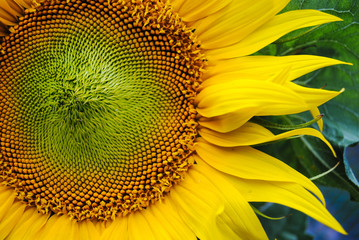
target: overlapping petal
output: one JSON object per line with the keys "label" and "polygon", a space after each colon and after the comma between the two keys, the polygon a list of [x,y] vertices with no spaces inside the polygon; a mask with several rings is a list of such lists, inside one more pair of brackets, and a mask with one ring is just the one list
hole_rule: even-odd
{"label": "overlapping petal", "polygon": [[266,80],[278,74],[285,69],[290,69],[287,81],[291,81],[301,76],[318,69],[329,66],[340,64],[347,64],[347,63],[334,59],[324,57],[307,55],[293,55],[291,56],[246,56],[238,58],[217,61],[215,65],[208,67],[204,77],[206,80],[203,84],[204,86],[208,86],[224,79],[223,75],[233,78],[249,78],[259,80]]}
{"label": "overlapping petal", "polygon": [[226,59],[249,55],[261,49],[284,35],[297,29],[313,26],[336,21],[341,21],[341,19],[332,15],[326,14],[326,13],[314,10],[296,10],[277,15],[252,33],[236,44],[227,47],[223,46],[219,49],[214,49],[211,51],[207,51],[207,55],[210,60]]}
{"label": "overlapping petal", "polygon": [[[248,203],[232,185],[219,185],[226,182],[222,179],[215,179],[212,182],[206,173],[194,166],[188,174],[182,185],[176,186],[176,191],[171,192],[171,198],[179,210],[179,213],[188,226],[192,228],[197,233],[200,239],[265,239],[266,237],[258,219]],[[214,183],[215,180],[219,181]]]}
{"label": "overlapping petal", "polygon": [[341,233],[346,234],[345,230],[341,226],[318,200],[315,196],[296,183],[290,182],[273,182],[269,181],[247,180],[231,177],[229,176],[230,181],[237,186],[239,190],[249,202],[271,202],[281,204],[298,210],[306,214]]}
{"label": "overlapping petal", "polygon": [[274,17],[280,10],[282,10],[289,1],[271,0],[259,0],[255,1],[245,0],[233,1],[224,8],[209,16],[195,22],[192,26],[195,30],[198,37],[202,44],[201,46],[205,49],[219,49],[235,43],[247,38],[247,36]]}
{"label": "overlapping petal", "polygon": [[48,219],[49,215],[39,215],[36,209],[34,208],[29,208],[24,211],[24,212],[22,216],[17,220],[16,227],[11,231],[7,237],[7,239],[11,240],[24,239],[35,239],[39,230],[40,229],[45,225]]}
{"label": "overlapping petal", "polygon": [[305,128],[297,129],[276,135],[273,134],[268,130],[260,125],[248,122],[239,128],[230,132],[222,133],[206,128],[201,128],[199,131],[200,135],[207,141],[218,146],[226,147],[247,146],[276,141],[282,139],[289,138],[294,136],[307,135],[313,136],[319,138],[326,143],[333,153],[335,155],[333,148],[320,132],[312,128]]}
{"label": "overlapping petal", "polygon": [[[292,182],[299,183],[315,194],[324,203],[324,199],[320,191],[310,180],[287,165],[279,160],[251,147],[246,147],[226,148],[213,145],[200,140],[196,144],[196,151],[199,157],[213,167],[225,173],[239,177],[249,179],[254,179],[270,181]],[[226,159],[223,159],[224,155]]]}
{"label": "overlapping petal", "polygon": [[175,0],[171,1],[171,5],[172,4],[174,9],[184,21],[189,22],[195,21],[203,18],[213,14],[227,6],[232,0],[224,0],[220,1],[216,0],[199,0],[195,1],[191,0]]}

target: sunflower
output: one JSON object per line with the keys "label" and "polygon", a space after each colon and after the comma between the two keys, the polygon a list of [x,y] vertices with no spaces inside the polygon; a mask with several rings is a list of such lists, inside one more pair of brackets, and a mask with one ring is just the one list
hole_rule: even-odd
{"label": "sunflower", "polygon": [[[320,138],[333,150],[319,131],[306,127],[275,135],[253,118],[293,114],[310,111],[314,118],[320,114],[317,107],[341,93],[320,89],[311,89],[295,84],[293,80],[313,70],[343,62],[323,57],[303,55],[277,57],[273,56],[249,56],[292,30],[341,20],[336,17],[315,10],[302,10],[279,13],[289,1],[263,0],[256,1],[242,0],[115,0],[1,0],[0,13],[0,126],[1,132],[0,205],[0,239],[198,239],[268,239],[251,204],[255,202],[271,202],[285,205],[303,212],[341,233],[346,233],[326,209],[324,199],[318,188],[308,179],[279,160],[259,151],[253,146],[301,135],[309,135]],[[317,123],[322,129],[322,120]]]}

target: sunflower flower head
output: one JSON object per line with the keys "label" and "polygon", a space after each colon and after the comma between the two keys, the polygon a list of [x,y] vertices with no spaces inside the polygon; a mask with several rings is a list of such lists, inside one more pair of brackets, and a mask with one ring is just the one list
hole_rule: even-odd
{"label": "sunflower flower head", "polygon": [[301,135],[310,135],[320,138],[330,146],[321,133],[313,128],[301,128],[275,135],[259,122],[253,121],[253,117],[284,115],[311,111],[314,117],[320,114],[317,107],[340,93],[321,89],[308,89],[291,82],[298,77],[319,68],[344,62],[321,57],[303,55],[282,57],[264,56],[248,56],[295,29],[341,20],[333,16],[313,10],[303,10],[278,14],[288,1],[237,1],[141,0],[103,1],[57,0],[30,1],[2,0],[0,8],[0,188],[0,239],[52,239],[55,230],[57,239],[214,239],[267,239],[266,234],[249,202],[273,202],[289,206],[307,214],[340,232],[346,233],[324,207],[324,197],[311,181],[282,162],[250,146]]}

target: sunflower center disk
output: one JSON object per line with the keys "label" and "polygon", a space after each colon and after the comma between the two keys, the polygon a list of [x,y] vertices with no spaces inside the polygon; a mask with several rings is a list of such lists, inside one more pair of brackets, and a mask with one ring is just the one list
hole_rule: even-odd
{"label": "sunflower center disk", "polygon": [[25,15],[10,35],[2,40],[0,59],[0,114],[1,153],[0,181],[15,188],[19,199],[37,207],[39,211],[68,214],[77,220],[90,219],[106,220],[144,208],[162,197],[175,183],[179,182],[192,163],[189,159],[196,134],[195,113],[192,99],[197,93],[203,60],[190,30],[161,1],[143,0],[134,5],[125,1],[108,5],[108,1],[90,2],[47,2]]}

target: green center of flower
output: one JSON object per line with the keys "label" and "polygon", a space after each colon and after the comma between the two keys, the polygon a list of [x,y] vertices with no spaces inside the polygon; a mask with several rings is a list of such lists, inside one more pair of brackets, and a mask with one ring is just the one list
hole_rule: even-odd
{"label": "green center of flower", "polygon": [[194,139],[197,134],[193,99],[197,92],[203,60],[191,32],[163,2],[152,0],[144,0],[134,4],[124,1],[108,5],[107,1],[90,2],[72,1],[45,2],[35,10],[26,14],[8,37],[2,39],[0,61],[0,100],[1,160],[0,180],[16,189],[19,199],[37,207],[39,211],[68,214],[77,220],[90,219],[105,220],[145,208],[153,202],[161,198],[176,183],[180,181],[191,164],[190,156]]}

